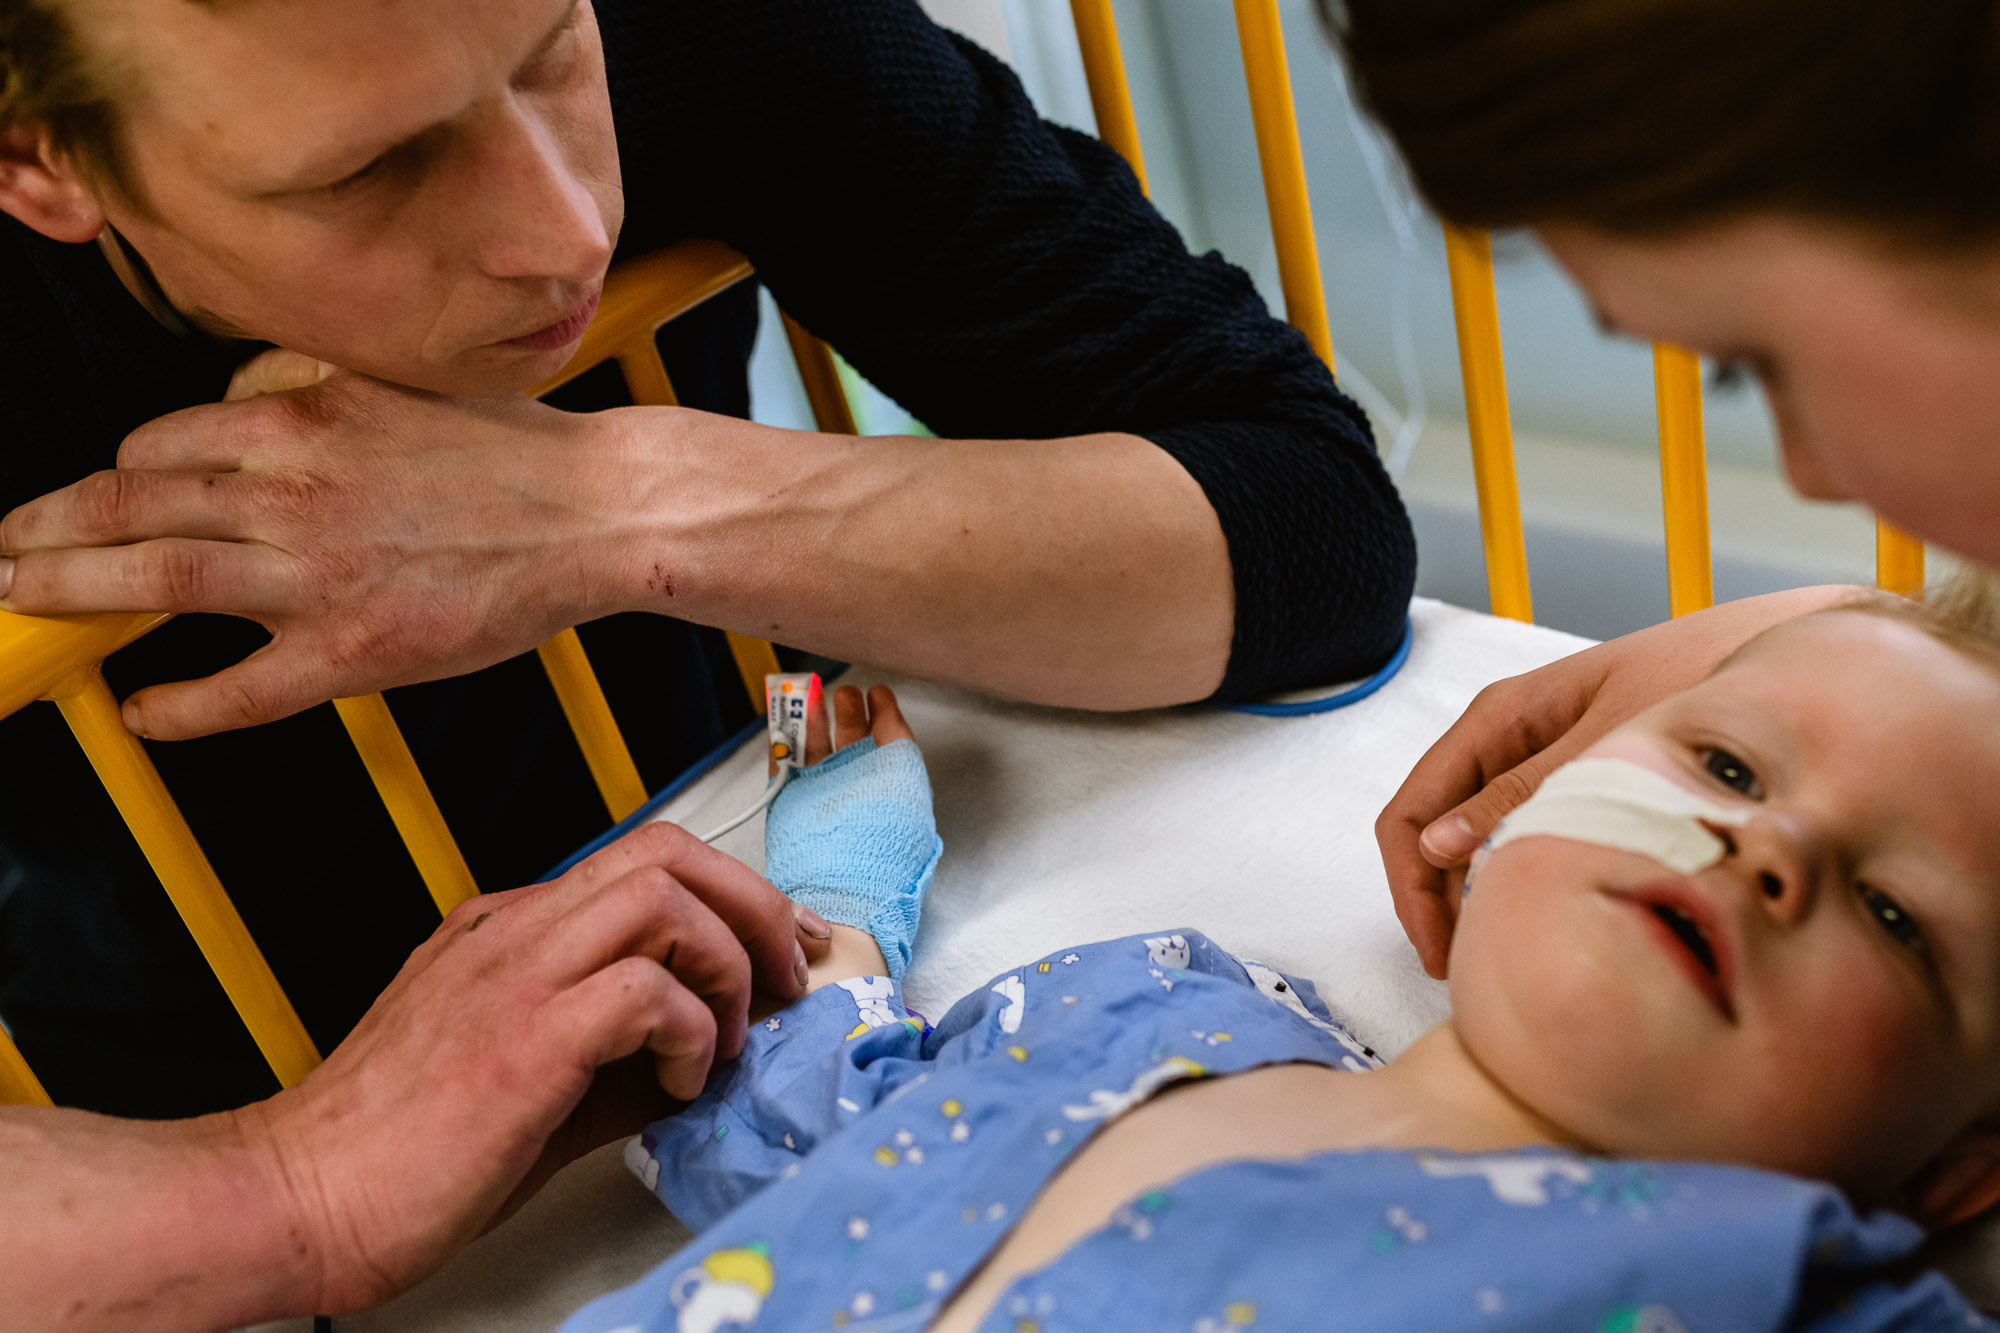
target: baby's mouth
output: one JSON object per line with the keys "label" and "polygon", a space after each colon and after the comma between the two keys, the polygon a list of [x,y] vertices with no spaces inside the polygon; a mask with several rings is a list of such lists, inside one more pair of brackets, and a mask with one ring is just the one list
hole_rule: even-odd
{"label": "baby's mouth", "polygon": [[1676,961],[1681,970],[1727,1022],[1735,1023],[1730,942],[1725,923],[1719,919],[1714,906],[1692,891],[1685,882],[1676,880],[1646,885],[1633,890],[1615,891],[1613,895],[1649,915],[1656,924],[1658,942]]}
{"label": "baby's mouth", "polygon": [[1663,903],[1652,903],[1649,908],[1687,948],[1710,976],[1719,979],[1719,967],[1715,953],[1700,925],[1690,916],[1676,907]]}

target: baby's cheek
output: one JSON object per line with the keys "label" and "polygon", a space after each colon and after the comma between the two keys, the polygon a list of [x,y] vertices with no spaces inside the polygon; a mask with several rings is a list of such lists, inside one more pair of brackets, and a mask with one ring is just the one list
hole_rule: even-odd
{"label": "baby's cheek", "polygon": [[1938,1017],[1913,1000],[1909,987],[1885,973],[1880,959],[1852,958],[1847,966],[1828,969],[1827,980],[1787,1023],[1765,1069],[1791,1107],[1788,1113],[1803,1145],[1826,1161],[1825,1173],[1846,1176],[1906,1144],[1914,1149],[1948,1091],[1949,1072],[1942,1054]]}

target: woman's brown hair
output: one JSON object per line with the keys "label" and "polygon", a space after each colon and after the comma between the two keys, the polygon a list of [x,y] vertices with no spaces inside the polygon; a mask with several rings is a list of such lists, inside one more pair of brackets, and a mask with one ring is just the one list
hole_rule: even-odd
{"label": "woman's brown hair", "polygon": [[1319,0],[1346,53],[1360,97],[1400,146],[1420,187],[1440,214],[1463,224],[1499,227],[1563,222],[1633,233],[1674,230],[1751,212],[1789,212],[1882,229],[1923,244],[1967,243],[2000,235],[2000,27],[1996,0]]}

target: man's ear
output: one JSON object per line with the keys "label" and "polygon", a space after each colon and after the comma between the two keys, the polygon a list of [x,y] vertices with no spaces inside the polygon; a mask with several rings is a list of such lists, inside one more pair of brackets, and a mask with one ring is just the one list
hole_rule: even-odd
{"label": "man's ear", "polygon": [[45,126],[19,125],[0,128],[0,209],[38,232],[58,241],[77,243],[93,241],[102,230],[107,219],[73,160],[57,152]]}
{"label": "man's ear", "polygon": [[1966,1220],[2000,1202],[2000,1125],[1985,1123],[1963,1132],[1903,1186],[1896,1209],[1932,1233]]}

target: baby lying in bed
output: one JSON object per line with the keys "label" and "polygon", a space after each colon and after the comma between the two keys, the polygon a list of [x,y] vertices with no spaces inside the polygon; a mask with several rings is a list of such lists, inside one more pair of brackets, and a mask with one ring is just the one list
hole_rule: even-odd
{"label": "baby lying in bed", "polygon": [[1637,718],[1553,778],[1497,832],[1476,871],[1450,955],[1453,1016],[1385,1066],[1333,1021],[1311,988],[1183,928],[1076,946],[1000,975],[931,1026],[902,1009],[896,982],[937,850],[919,756],[887,690],[836,695],[837,754],[795,780],[772,813],[770,876],[842,926],[814,994],[754,1026],[750,1045],[697,1102],[635,1143],[633,1165],[699,1237],[645,1280],[576,1315],[571,1330],[1146,1330],[1313,1329],[1838,1330],[1990,1327],[1941,1279],[1899,1269],[1923,1235],[2000,1197],[2000,684],[2000,648],[1915,608],[1873,603],[1780,625],[1742,650],[1703,684]]}

